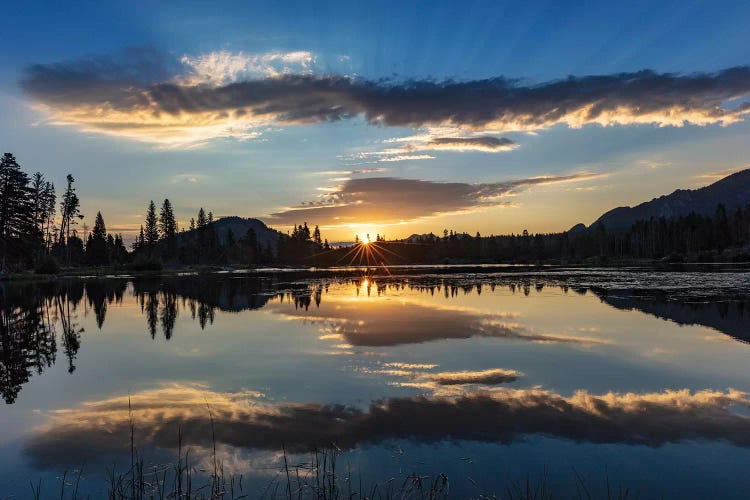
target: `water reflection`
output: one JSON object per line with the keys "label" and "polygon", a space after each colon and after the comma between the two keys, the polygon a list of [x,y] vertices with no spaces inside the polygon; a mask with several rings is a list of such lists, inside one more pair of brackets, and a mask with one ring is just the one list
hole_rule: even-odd
{"label": "water reflection", "polygon": [[[685,470],[698,471],[700,484],[743,484],[741,464],[750,457],[750,393],[747,347],[733,339],[747,340],[750,275],[739,273],[696,275],[584,271],[460,274],[410,273],[398,276],[333,273],[321,276],[299,273],[236,274],[142,278],[62,280],[50,283],[0,283],[0,387],[5,402],[0,447],[0,489],[23,497],[29,479],[41,476],[52,491],[62,470],[84,466],[92,478],[114,464],[128,468],[131,421],[138,453],[153,464],[170,464],[178,452],[178,429],[198,468],[211,465],[215,434],[218,455],[227,468],[259,484],[283,468],[281,446],[302,462],[310,449],[337,445],[356,468],[371,471],[375,482],[391,476],[391,470],[445,472],[454,479],[469,477],[488,480],[508,471],[512,479],[547,465],[594,472],[599,463],[630,467],[630,477],[685,477]],[[97,479],[85,491],[98,498]],[[469,497],[473,486],[467,485],[455,495]],[[474,466],[458,459],[469,456]]]}
{"label": "water reflection", "polygon": [[332,306],[319,314],[305,309],[290,310],[281,303],[270,303],[269,309],[286,317],[321,324],[320,331],[326,338],[344,340],[347,345],[377,347],[420,343],[429,341],[478,337],[504,338],[537,342],[595,344],[598,340],[590,338],[537,333],[514,320],[513,313],[489,313],[463,308],[421,303],[413,298],[403,299],[398,302],[372,302],[363,307],[361,303],[346,297],[331,297]]}
{"label": "water reflection", "polygon": [[750,302],[739,300],[728,300],[724,298],[708,301],[675,301],[669,300],[665,297],[642,297],[634,293],[626,291],[621,291],[614,295],[608,294],[599,294],[603,302],[618,309],[629,310],[636,310],[662,319],[669,320],[681,325],[698,325],[708,327],[719,331],[735,339],[746,343],[750,342],[750,330],[747,317],[750,312]]}
{"label": "water reflection", "polygon": [[[681,324],[695,324],[709,327],[742,341],[750,341],[746,312],[750,310],[748,298],[737,293],[748,277],[703,275],[702,289],[694,276],[673,278],[668,288],[665,278],[651,279],[651,285],[628,276],[608,279],[589,273],[555,275],[527,275],[519,274],[463,276],[352,276],[310,279],[302,275],[271,275],[258,277],[210,275],[143,279],[114,279],[60,280],[52,283],[0,284],[0,393],[7,404],[14,402],[25,383],[54,364],[60,346],[70,373],[74,373],[83,330],[79,317],[92,314],[99,329],[104,327],[109,307],[132,297],[139,305],[150,338],[170,340],[174,336],[176,319],[186,313],[204,329],[214,324],[217,311],[230,312],[263,309],[283,318],[316,324],[323,338],[340,341],[341,348],[394,346],[440,340],[478,337],[587,346],[604,343],[605,339],[547,331],[539,331],[521,323],[513,312],[479,310],[430,300],[437,297],[482,296],[483,291],[495,292],[499,288],[526,296],[552,290],[563,293],[594,294],[604,303],[619,309],[636,310]],[[411,292],[391,301],[361,301],[362,297],[395,294],[405,290]],[[346,295],[328,293],[331,286],[350,286],[354,293]],[[413,377],[401,383],[419,386],[433,382]],[[722,282],[733,292],[724,294],[717,288]],[[722,299],[711,299],[711,291]]]}
{"label": "water reflection", "polygon": [[253,392],[229,393],[213,392],[202,386],[174,384],[132,395],[87,402],[79,407],[52,412],[50,424],[40,430],[25,444],[24,453],[36,467],[67,467],[128,453],[131,420],[137,423],[136,437],[139,448],[172,449],[177,447],[177,429],[182,429],[182,444],[207,449],[215,443],[243,449],[279,450],[283,445],[291,452],[304,452],[333,445],[345,450],[398,438],[426,443],[448,440],[461,440],[494,443],[510,443],[531,435],[541,435],[579,442],[639,445],[654,447],[691,440],[722,440],[744,448],[750,446],[750,418],[734,408],[750,409],[749,394],[737,391],[668,391],[653,393],[612,393],[597,395],[582,390],[568,397],[543,389],[503,389],[472,391],[456,396],[422,396],[389,398],[373,402],[367,408],[313,403],[269,403]]}
{"label": "water reflection", "polygon": [[[20,286],[2,286],[0,290],[0,393],[7,404],[14,403],[23,385],[28,382],[33,373],[40,374],[55,363],[57,352],[57,325],[61,330],[62,349],[68,364],[68,372],[73,373],[76,367],[75,362],[84,328],[78,325],[76,310],[84,295],[84,284],[71,282],[66,284],[51,284]],[[97,312],[97,318],[104,322],[104,310],[100,308]]]}

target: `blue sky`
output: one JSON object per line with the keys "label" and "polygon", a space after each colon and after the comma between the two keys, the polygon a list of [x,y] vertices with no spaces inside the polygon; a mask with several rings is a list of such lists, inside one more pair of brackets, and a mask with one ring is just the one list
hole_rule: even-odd
{"label": "blue sky", "polygon": [[[15,154],[25,171],[42,171],[60,187],[68,171],[76,177],[87,221],[100,209],[111,229],[128,232],[138,228],[149,200],[171,199],[183,224],[202,206],[218,215],[258,216],[282,230],[294,222],[320,224],[332,240],[348,240],[353,233],[378,232],[394,237],[449,228],[484,233],[564,230],[578,222],[589,223],[612,206],[637,203],[678,188],[699,186],[750,164],[747,115],[740,111],[750,92],[747,24],[750,20],[748,2],[468,2],[244,2],[126,2],[17,3],[5,6],[4,39],[11,41],[1,53],[0,102],[2,148]],[[604,82],[585,79],[592,75],[607,77]]]}

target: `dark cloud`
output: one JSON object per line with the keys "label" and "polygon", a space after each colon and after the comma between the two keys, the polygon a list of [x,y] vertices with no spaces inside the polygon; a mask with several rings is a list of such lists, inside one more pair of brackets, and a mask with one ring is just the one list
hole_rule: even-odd
{"label": "dark cloud", "polygon": [[[334,444],[342,449],[393,439],[411,439],[421,442],[437,442],[445,440],[467,440],[497,443],[509,443],[531,435],[543,435],[580,442],[642,445],[655,447],[692,440],[719,440],[745,447],[750,446],[750,418],[732,409],[736,406],[748,408],[750,401],[745,393],[734,391],[667,391],[659,393],[611,393],[597,396],[581,390],[570,397],[539,389],[495,389],[490,392],[470,393],[456,397],[400,397],[375,401],[366,409],[338,405],[306,404],[261,404],[237,395],[213,393],[187,386],[172,387],[98,402],[90,402],[77,409],[64,410],[53,416],[51,423],[25,442],[24,453],[36,467],[79,466],[107,456],[128,453],[131,411],[136,430],[135,437],[139,450],[177,447],[177,428],[182,428],[182,445],[209,448],[214,434],[217,443],[240,448],[279,450],[284,442],[287,451],[301,452]],[[212,419],[208,414],[203,397],[208,398],[212,409]]]}
{"label": "dark cloud", "polygon": [[476,151],[488,153],[497,153],[510,151],[518,147],[517,143],[507,138],[491,136],[475,136],[469,135],[449,137],[444,137],[437,134],[442,130],[437,130],[417,135],[404,137],[385,141],[390,147],[377,151],[362,152],[351,155],[349,159],[356,160],[366,160],[371,159],[378,162],[392,162],[396,161],[434,159],[434,157],[424,153],[436,150],[465,152],[466,151]]}
{"label": "dark cloud", "polygon": [[473,149],[487,151],[507,150],[517,146],[515,142],[507,138],[502,137],[484,136],[479,137],[436,137],[426,142],[425,147],[433,149],[453,149],[457,150],[466,149]]}
{"label": "dark cloud", "polygon": [[21,87],[27,94],[50,106],[74,107],[84,105],[100,105],[106,103],[118,109],[131,110],[148,107],[149,103],[147,88],[151,85],[170,79],[179,68],[178,64],[161,52],[149,47],[139,47],[125,50],[116,57],[108,57],[104,56],[79,59],[64,63],[52,64],[37,64],[28,66],[21,81]]}
{"label": "dark cloud", "polygon": [[[285,74],[218,85],[194,83],[178,74],[167,76],[164,70],[174,67],[153,55],[117,59],[97,58],[57,64],[29,66],[21,82],[22,88],[32,100],[48,105],[61,122],[76,124],[100,131],[114,133],[156,124],[173,126],[179,117],[182,126],[201,126],[226,124],[242,117],[248,127],[263,120],[276,123],[308,123],[331,122],[363,116],[368,122],[388,126],[417,128],[443,125],[475,129],[514,130],[533,130],[561,123],[574,127],[592,123],[606,125],[644,123],[662,125],[729,123],[740,120],[750,109],[746,102],[734,107],[727,106],[727,101],[748,96],[750,92],[750,66],[736,67],[712,73],[678,74],[649,71],[575,77],[535,84],[502,77],[469,81],[408,80],[404,81],[368,80],[336,75]],[[109,111],[122,111],[104,124],[101,117]],[[185,122],[185,116],[195,116],[192,122]]]}
{"label": "dark cloud", "polygon": [[271,224],[290,224],[305,220],[328,226],[359,222],[396,223],[441,214],[475,210],[484,207],[504,205],[507,201],[503,197],[537,185],[595,179],[596,174],[580,173],[563,176],[545,176],[494,183],[481,183],[439,182],[388,177],[350,179],[321,197],[320,201],[290,208],[270,215],[268,219]]}

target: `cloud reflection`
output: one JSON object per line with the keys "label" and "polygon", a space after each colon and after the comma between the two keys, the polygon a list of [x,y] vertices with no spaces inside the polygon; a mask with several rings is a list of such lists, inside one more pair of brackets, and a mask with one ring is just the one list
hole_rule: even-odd
{"label": "cloud reflection", "polygon": [[[24,453],[36,467],[56,467],[81,464],[101,457],[122,454],[128,449],[131,415],[136,426],[135,439],[140,450],[157,448],[168,449],[177,447],[177,428],[182,427],[183,445],[205,448],[212,445],[212,423],[217,444],[240,448],[278,450],[284,444],[291,452],[302,452],[333,444],[344,449],[396,439],[410,439],[420,442],[451,440],[509,443],[530,435],[541,435],[580,442],[657,446],[694,440],[720,440],[744,447],[750,446],[750,399],[746,393],[733,390],[692,392],[687,389],[650,393],[611,393],[596,395],[583,390],[567,396],[541,389],[496,389],[450,397],[421,396],[390,398],[372,402],[366,409],[341,405],[328,405],[317,403],[264,403],[251,392],[229,393],[212,392],[201,386],[176,384],[140,393],[85,403],[79,407],[52,412],[48,426],[39,429],[25,444]],[[206,403],[211,405],[213,424],[209,416]]]}
{"label": "cloud reflection", "polygon": [[[434,372],[428,371],[439,366],[432,364],[384,363],[381,368],[361,368],[363,373],[387,376],[407,380],[394,382],[391,385],[417,388],[429,392],[434,395],[453,396],[462,394],[467,386],[489,386],[515,382],[524,375],[520,371],[500,368],[495,368],[480,370],[471,370]],[[413,368],[403,368],[409,366]]]}
{"label": "cloud reflection", "polygon": [[381,347],[450,339],[466,339],[474,337],[502,338],[522,341],[546,343],[566,343],[584,345],[591,345],[605,342],[596,338],[539,333],[515,321],[515,315],[501,312],[489,314],[466,308],[442,307],[436,304],[424,303],[401,297],[399,301],[377,299],[365,301],[331,295],[327,297],[324,309],[309,310],[298,308],[292,309],[280,303],[270,303],[265,307],[288,318],[318,324],[323,338],[346,341],[347,347]]}

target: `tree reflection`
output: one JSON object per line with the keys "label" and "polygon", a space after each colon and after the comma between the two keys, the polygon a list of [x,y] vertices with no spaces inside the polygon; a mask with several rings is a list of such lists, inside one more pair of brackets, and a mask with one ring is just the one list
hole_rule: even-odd
{"label": "tree reflection", "polygon": [[43,303],[43,298],[30,293],[20,301],[12,303],[4,289],[0,292],[3,305],[0,309],[0,393],[7,404],[14,403],[23,384],[27,383],[34,372],[39,374],[54,363],[56,352],[56,339],[55,332]]}
{"label": "tree reflection", "polygon": [[69,287],[58,285],[43,284],[19,287],[0,285],[0,393],[7,404],[13,403],[17,398],[21,388],[30,378],[33,373],[40,374],[55,363],[57,344],[56,324],[61,325],[63,350],[68,360],[68,371],[72,373],[75,369],[74,361],[80,347],[80,334],[84,330],[76,324],[75,304],[81,300],[81,287]]}
{"label": "tree reflection", "polygon": [[177,295],[169,292],[163,292],[160,311],[159,315],[163,333],[165,339],[169,340],[172,336],[178,312],[177,307]]}

